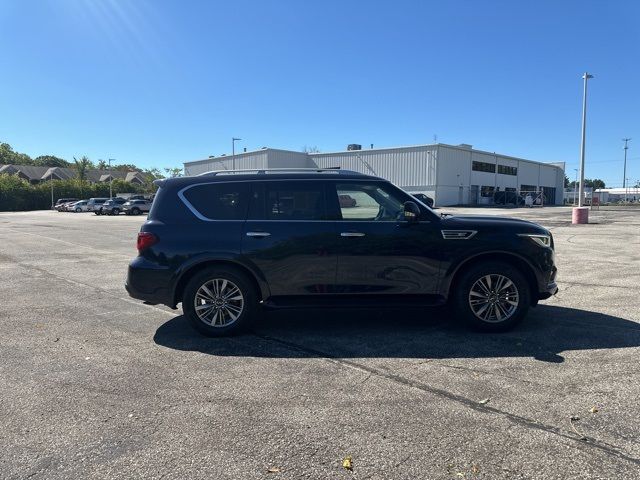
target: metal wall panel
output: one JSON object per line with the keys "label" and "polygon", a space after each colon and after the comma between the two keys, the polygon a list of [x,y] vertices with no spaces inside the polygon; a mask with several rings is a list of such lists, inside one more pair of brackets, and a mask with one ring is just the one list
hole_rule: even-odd
{"label": "metal wall panel", "polygon": [[[230,156],[219,156],[204,162],[200,161],[194,162],[185,162],[184,167],[186,176],[193,176],[210,171],[221,170],[233,170],[234,159]],[[267,150],[263,151],[243,153],[235,155],[235,169],[250,169],[267,168],[268,156]]]}
{"label": "metal wall panel", "polygon": [[425,186],[435,185],[436,175],[436,146],[422,146],[420,147],[410,147],[395,149],[351,151],[347,152],[311,154],[310,158],[321,168],[339,167],[343,169],[352,170],[381,177],[389,180],[400,187]]}

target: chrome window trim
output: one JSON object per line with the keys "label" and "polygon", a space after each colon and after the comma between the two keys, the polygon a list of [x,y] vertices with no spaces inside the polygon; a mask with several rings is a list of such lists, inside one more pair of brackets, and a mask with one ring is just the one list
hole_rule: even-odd
{"label": "chrome window trim", "polygon": [[[353,220],[346,219],[324,220],[274,220],[264,219],[260,220],[254,219],[215,219],[204,216],[189,202],[185,196],[185,192],[190,189],[197,186],[236,183],[276,182],[281,182],[292,181],[292,179],[265,178],[251,179],[216,181],[205,181],[192,184],[185,186],[176,193],[185,206],[200,220],[210,222],[244,222],[249,221],[272,222],[346,222],[369,223],[401,223],[397,221]],[[349,179],[350,182],[357,181],[361,182],[366,181],[378,183],[390,183],[382,179],[370,179],[366,178],[362,179]],[[326,182],[328,178],[307,178],[303,179],[294,179],[294,181],[319,181]],[[414,223],[432,223],[428,220],[422,220]],[[425,205],[426,208],[431,209]]]}

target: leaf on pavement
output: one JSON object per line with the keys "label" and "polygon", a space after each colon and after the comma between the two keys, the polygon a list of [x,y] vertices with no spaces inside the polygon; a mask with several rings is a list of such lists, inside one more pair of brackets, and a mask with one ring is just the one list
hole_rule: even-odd
{"label": "leaf on pavement", "polygon": [[267,470],[268,473],[277,473],[281,472],[281,469],[278,467],[271,466],[273,467],[269,467]]}
{"label": "leaf on pavement", "polygon": [[350,456],[348,456],[343,459],[342,464],[343,468],[347,469],[348,470],[352,470],[352,457]]}
{"label": "leaf on pavement", "polygon": [[591,414],[592,413],[597,413],[599,411],[597,407],[595,406],[594,406],[589,410]]}
{"label": "leaf on pavement", "polygon": [[488,402],[489,404],[490,399],[488,398],[486,398],[479,401],[479,403],[483,405],[487,404]]}

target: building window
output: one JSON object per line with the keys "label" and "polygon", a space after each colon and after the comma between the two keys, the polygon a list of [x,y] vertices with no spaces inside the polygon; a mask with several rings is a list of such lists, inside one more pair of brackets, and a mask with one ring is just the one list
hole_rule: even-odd
{"label": "building window", "polygon": [[537,192],[538,190],[537,186],[533,185],[524,185],[524,184],[520,186],[520,190],[521,194],[532,193],[532,194]]}
{"label": "building window", "polygon": [[504,165],[498,165],[498,173],[501,174],[517,176],[517,167],[510,166]]}
{"label": "building window", "polygon": [[481,197],[493,197],[495,188],[494,186],[482,186],[481,189],[480,193]]}
{"label": "building window", "polygon": [[473,161],[472,164],[472,170],[477,171],[493,173],[495,173],[495,164],[491,163],[475,161]]}

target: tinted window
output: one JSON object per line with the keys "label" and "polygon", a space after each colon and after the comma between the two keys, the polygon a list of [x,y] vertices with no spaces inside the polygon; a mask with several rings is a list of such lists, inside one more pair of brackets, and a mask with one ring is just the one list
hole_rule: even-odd
{"label": "tinted window", "polygon": [[477,161],[473,161],[472,164],[472,170],[477,171],[495,173],[495,164],[491,163]]}
{"label": "tinted window", "polygon": [[255,184],[253,189],[251,206],[249,215],[249,219],[284,220],[327,220],[324,196],[324,182],[272,181],[274,182],[260,182]]}
{"label": "tinted window", "polygon": [[517,174],[517,167],[502,165],[498,165],[498,173],[501,174],[511,175],[516,176]]}
{"label": "tinted window", "polygon": [[404,210],[403,200],[385,189],[379,184],[355,183],[353,184],[337,184],[336,188],[341,214],[343,220],[378,221],[396,221]]}
{"label": "tinted window", "polygon": [[231,183],[218,183],[202,185],[198,185],[187,189],[184,193],[185,199],[202,215],[210,219],[223,220],[245,220],[248,200],[249,183],[232,182]]}

